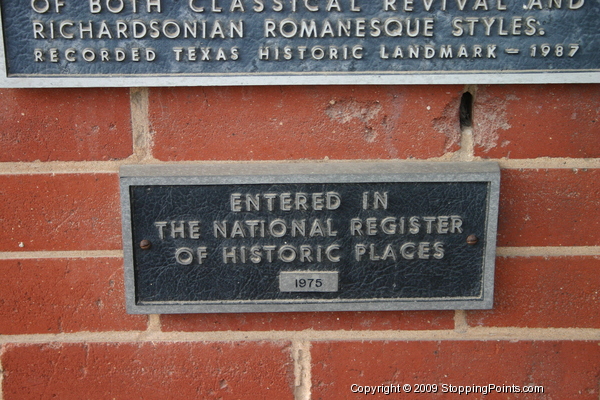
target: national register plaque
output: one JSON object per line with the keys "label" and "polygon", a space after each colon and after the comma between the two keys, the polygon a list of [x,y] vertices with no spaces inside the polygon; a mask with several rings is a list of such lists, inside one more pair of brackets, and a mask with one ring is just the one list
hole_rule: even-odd
{"label": "national register plaque", "polygon": [[496,163],[306,163],[219,164],[196,166],[124,166],[121,170],[121,182],[127,311],[134,313],[163,313],[450,309],[483,309],[492,307],[494,265],[499,185],[499,169]]}
{"label": "national register plaque", "polygon": [[469,83],[493,83],[600,82],[600,45],[598,23],[600,4],[599,0],[25,0],[0,0],[2,19],[3,60],[0,82],[3,86],[141,86],[212,85]]}

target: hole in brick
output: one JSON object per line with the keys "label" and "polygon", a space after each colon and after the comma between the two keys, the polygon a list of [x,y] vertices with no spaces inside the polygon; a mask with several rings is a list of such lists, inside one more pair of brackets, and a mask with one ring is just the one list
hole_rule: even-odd
{"label": "hole in brick", "polygon": [[473,95],[468,92],[464,92],[461,98],[459,113],[460,125],[461,129],[472,126],[472,117],[473,99]]}

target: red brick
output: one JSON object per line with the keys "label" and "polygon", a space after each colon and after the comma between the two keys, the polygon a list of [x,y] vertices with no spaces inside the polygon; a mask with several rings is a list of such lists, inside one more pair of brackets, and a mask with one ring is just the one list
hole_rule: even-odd
{"label": "red brick", "polygon": [[288,343],[243,343],[98,343],[11,345],[5,347],[2,359],[4,400],[12,400],[40,398],[57,398],[63,400],[124,399],[249,399],[293,399],[293,371]]}
{"label": "red brick", "polygon": [[495,304],[492,310],[472,311],[468,312],[468,323],[472,326],[486,326],[552,328],[600,328],[600,273],[600,257],[556,257],[548,258],[534,257],[528,258],[516,257],[514,258],[498,258],[496,266],[495,295]]}
{"label": "red brick", "polygon": [[152,89],[150,93],[150,117],[154,138],[154,156],[161,160],[249,160],[334,159],[355,159],[426,158],[442,156],[445,152],[458,150],[459,126],[458,112],[462,88],[454,86],[404,87],[387,86],[383,87],[366,86],[358,87],[300,87],[253,87]]}
{"label": "red brick", "polygon": [[475,99],[473,112],[474,124],[475,156],[493,158],[518,158],[556,157],[593,158],[600,157],[600,150],[598,134],[600,127],[600,85],[505,85],[483,86],[478,89]]}
{"label": "red brick", "polygon": [[93,258],[91,259],[48,259],[0,260],[0,273],[4,278],[4,284],[0,286],[0,334],[23,334],[89,331],[145,330],[147,326],[147,316],[126,314],[124,303],[123,272],[123,259]]}
{"label": "red brick", "polygon": [[[598,380],[600,376],[600,342],[544,341],[524,341],[518,342],[496,341],[443,341],[439,342],[350,342],[312,343],[312,400],[374,398],[378,399],[399,398],[410,400],[474,398],[479,399],[564,399],[597,400],[599,395]],[[544,386],[544,394],[507,393],[473,394],[465,396],[454,393],[444,393],[444,385],[465,386],[483,386],[489,384],[515,386]],[[383,394],[365,396],[351,391],[352,384],[368,386],[407,384],[414,388],[414,384],[438,384],[438,393],[404,393],[387,396]]]}
{"label": "red brick", "polygon": [[117,174],[70,174],[48,175],[0,175],[0,207],[3,211],[0,217],[4,233],[0,236],[0,251],[75,250],[106,250],[122,248],[118,178]]}
{"label": "red brick", "polygon": [[122,159],[132,154],[132,138],[129,93],[129,89],[0,89],[0,145],[3,150],[0,154],[0,161],[74,161]]}
{"label": "red brick", "polygon": [[285,331],[318,330],[418,330],[454,329],[454,311],[415,311],[413,312],[332,312],[314,313],[310,312],[298,313],[257,313],[235,314],[201,314],[161,315],[161,326],[164,331],[262,331],[281,330]]}
{"label": "red brick", "polygon": [[498,242],[498,246],[591,246],[600,245],[600,173],[600,169],[552,169],[548,170],[502,170],[501,185]]}

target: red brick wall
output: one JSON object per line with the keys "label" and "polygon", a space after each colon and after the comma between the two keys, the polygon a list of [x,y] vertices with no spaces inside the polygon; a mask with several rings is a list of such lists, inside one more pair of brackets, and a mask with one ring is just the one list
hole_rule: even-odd
{"label": "red brick wall", "polygon": [[[600,399],[600,85],[510,85],[502,86],[394,86],[101,89],[0,89],[0,277],[0,358],[2,399],[357,399],[362,398],[455,399],[459,390],[480,390],[492,383],[502,391],[531,386],[543,386],[544,394],[476,393],[464,398],[515,399]],[[502,168],[495,299],[493,310],[471,311],[349,312],[167,315],[129,315],[125,313],[118,177],[118,166],[125,164],[221,161],[336,160],[365,160],[385,159],[474,162],[481,159],[497,160]],[[472,126],[460,126],[459,108],[466,89],[473,95]],[[396,390],[408,383],[412,393],[367,396],[352,391],[381,385]],[[420,384],[437,385],[437,393],[415,393]]]}

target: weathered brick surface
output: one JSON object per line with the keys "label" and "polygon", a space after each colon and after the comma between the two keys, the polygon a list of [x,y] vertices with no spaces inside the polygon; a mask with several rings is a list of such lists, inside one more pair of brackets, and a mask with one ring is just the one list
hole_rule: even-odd
{"label": "weathered brick surface", "polygon": [[132,133],[130,117],[129,89],[0,89],[0,162],[13,161],[78,161],[124,159],[132,154]]}
{"label": "weathered brick surface", "polygon": [[0,287],[0,334],[27,334],[93,331],[145,330],[147,326],[147,316],[126,314],[124,302],[122,259],[93,258],[89,259],[50,259],[0,260],[0,272],[4,282]]}
{"label": "weathered brick surface", "polygon": [[528,169],[524,170],[502,170],[498,239],[498,246],[593,246],[600,245],[600,186],[600,169],[553,169],[539,170]]}
{"label": "weathered brick surface", "polygon": [[277,313],[215,314],[201,314],[165,315],[161,316],[161,326],[164,331],[268,331],[272,330],[297,331],[309,329],[318,330],[423,330],[452,329],[454,325],[454,311],[417,311],[415,312],[369,312]]}
{"label": "weathered brick surface", "polygon": [[288,343],[251,343],[97,343],[10,345],[5,346],[2,356],[4,399],[8,400],[57,398],[63,400],[124,399],[250,399],[293,399],[293,372]]}
{"label": "weathered brick surface", "polygon": [[516,257],[512,258],[498,258],[496,266],[495,295],[495,302],[493,310],[468,311],[468,324],[474,326],[493,326],[545,328],[553,327],[562,328],[600,328],[600,273],[600,257],[553,257],[549,258],[535,257],[528,258]]}
{"label": "weathered brick surface", "polygon": [[[600,342],[560,341],[522,341],[518,342],[496,341],[442,341],[438,342],[321,342],[312,344],[312,399],[396,398],[421,400],[426,399],[454,399],[461,398],[492,399],[569,399],[596,400],[599,394],[598,381],[600,374]],[[485,396],[480,393],[467,396],[454,393],[443,393],[443,384],[456,386],[513,385],[521,386],[538,385],[544,387],[544,394],[491,393]],[[410,394],[404,393],[387,396],[383,394],[365,396],[351,391],[353,384],[371,386],[395,384],[409,384],[413,390]],[[438,384],[438,393],[414,393],[414,384]]]}
{"label": "weathered brick surface", "polygon": [[480,86],[476,93],[473,113],[474,123],[475,155],[488,158],[519,158],[558,157],[591,158],[600,157],[600,147],[598,143],[598,131],[600,127],[600,84],[587,84],[585,85],[502,85]]}
{"label": "weathered brick surface", "polygon": [[65,174],[51,175],[42,174],[38,175],[4,175],[0,176],[0,218],[4,233],[0,237],[0,251],[77,250],[105,250],[122,248],[118,178],[117,174]]}
{"label": "weathered brick surface", "polygon": [[432,158],[458,149],[459,133],[458,112],[462,88],[454,86],[402,87],[314,87],[256,87],[151,89],[150,94],[150,119],[154,137],[154,156],[161,160],[250,160],[342,159]]}

